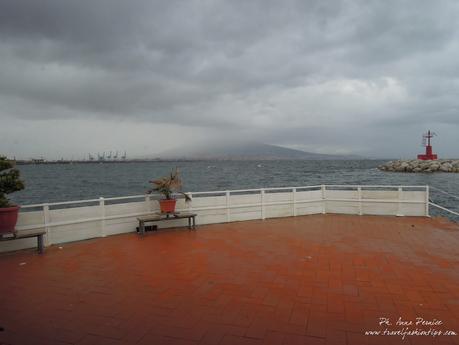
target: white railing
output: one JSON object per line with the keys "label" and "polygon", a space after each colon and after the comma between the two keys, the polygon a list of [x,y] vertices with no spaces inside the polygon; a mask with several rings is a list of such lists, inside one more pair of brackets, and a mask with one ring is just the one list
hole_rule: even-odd
{"label": "white railing", "polygon": [[[191,211],[198,214],[198,224],[220,223],[243,220],[304,215],[322,213],[341,213],[362,215],[366,214],[408,216],[429,216],[429,186],[337,185],[318,185],[311,186],[268,188],[196,192],[188,193],[193,199],[189,204],[179,199],[177,206],[178,211]],[[158,203],[149,195],[130,196],[105,198],[27,205],[22,206],[17,231],[45,228],[47,233],[46,244],[59,243],[96,237],[104,237],[108,235],[135,231],[136,217],[158,211]],[[0,251],[4,251],[4,244],[14,247],[17,241],[1,243]],[[170,226],[179,226],[183,223],[179,220],[170,222]],[[114,203],[112,202],[127,200],[127,203]]]}
{"label": "white railing", "polygon": [[429,205],[433,206],[442,210],[453,215],[458,216],[459,216],[459,213],[444,207],[433,202],[430,202]]}

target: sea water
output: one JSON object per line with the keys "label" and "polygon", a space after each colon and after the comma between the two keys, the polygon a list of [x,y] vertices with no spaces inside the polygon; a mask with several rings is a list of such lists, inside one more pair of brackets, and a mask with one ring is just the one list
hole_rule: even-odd
{"label": "sea water", "polygon": [[[307,160],[251,161],[169,161],[102,163],[22,165],[18,166],[26,186],[25,190],[12,194],[11,199],[15,202],[23,205],[50,202],[55,202],[135,195],[142,195],[150,186],[148,181],[166,175],[175,167],[179,169],[183,182],[183,190],[191,192],[276,187],[289,187],[328,184],[381,185],[429,185],[459,196],[459,174],[449,173],[418,174],[385,172],[377,170],[377,166],[385,162],[377,160]],[[431,194],[432,201],[457,212],[459,199],[432,189]],[[439,213],[432,209],[433,214]]]}

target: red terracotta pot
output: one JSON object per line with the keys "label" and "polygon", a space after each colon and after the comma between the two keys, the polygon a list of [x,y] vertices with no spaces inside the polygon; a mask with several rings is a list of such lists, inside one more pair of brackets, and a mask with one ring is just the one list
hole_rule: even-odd
{"label": "red terracotta pot", "polygon": [[19,206],[12,206],[14,207],[0,208],[0,234],[2,234],[11,233],[15,231],[15,226],[17,222],[19,209]]}
{"label": "red terracotta pot", "polygon": [[161,213],[171,213],[175,212],[176,202],[176,200],[174,199],[162,199],[164,200],[159,200]]}

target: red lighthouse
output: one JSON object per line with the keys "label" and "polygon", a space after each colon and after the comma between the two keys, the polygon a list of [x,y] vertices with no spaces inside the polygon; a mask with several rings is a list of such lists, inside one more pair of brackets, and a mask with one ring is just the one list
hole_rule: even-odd
{"label": "red lighthouse", "polygon": [[436,135],[436,134],[432,132],[430,130],[425,134],[423,134],[423,141],[422,145],[425,146],[426,150],[425,154],[419,154],[416,159],[423,160],[436,160],[437,158],[437,154],[432,154],[431,138]]}

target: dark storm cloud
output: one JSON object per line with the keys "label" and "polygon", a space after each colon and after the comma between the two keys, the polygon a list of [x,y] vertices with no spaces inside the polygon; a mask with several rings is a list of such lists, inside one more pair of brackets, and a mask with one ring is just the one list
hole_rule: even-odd
{"label": "dark storm cloud", "polygon": [[[459,71],[458,22],[459,6],[456,1],[158,1],[85,0],[73,1],[51,0],[2,0],[0,7],[0,119],[11,121],[15,119],[49,121],[78,118],[87,121],[87,126],[97,120],[176,125],[186,129],[195,126],[231,133],[239,132],[269,142],[328,151],[334,147],[358,151],[362,144],[351,134],[337,134],[360,130],[366,133],[362,138],[377,138],[379,129],[397,126],[415,132],[429,126],[450,124],[449,136],[459,127]],[[364,145],[370,152],[382,144],[376,140],[370,145]]]}

